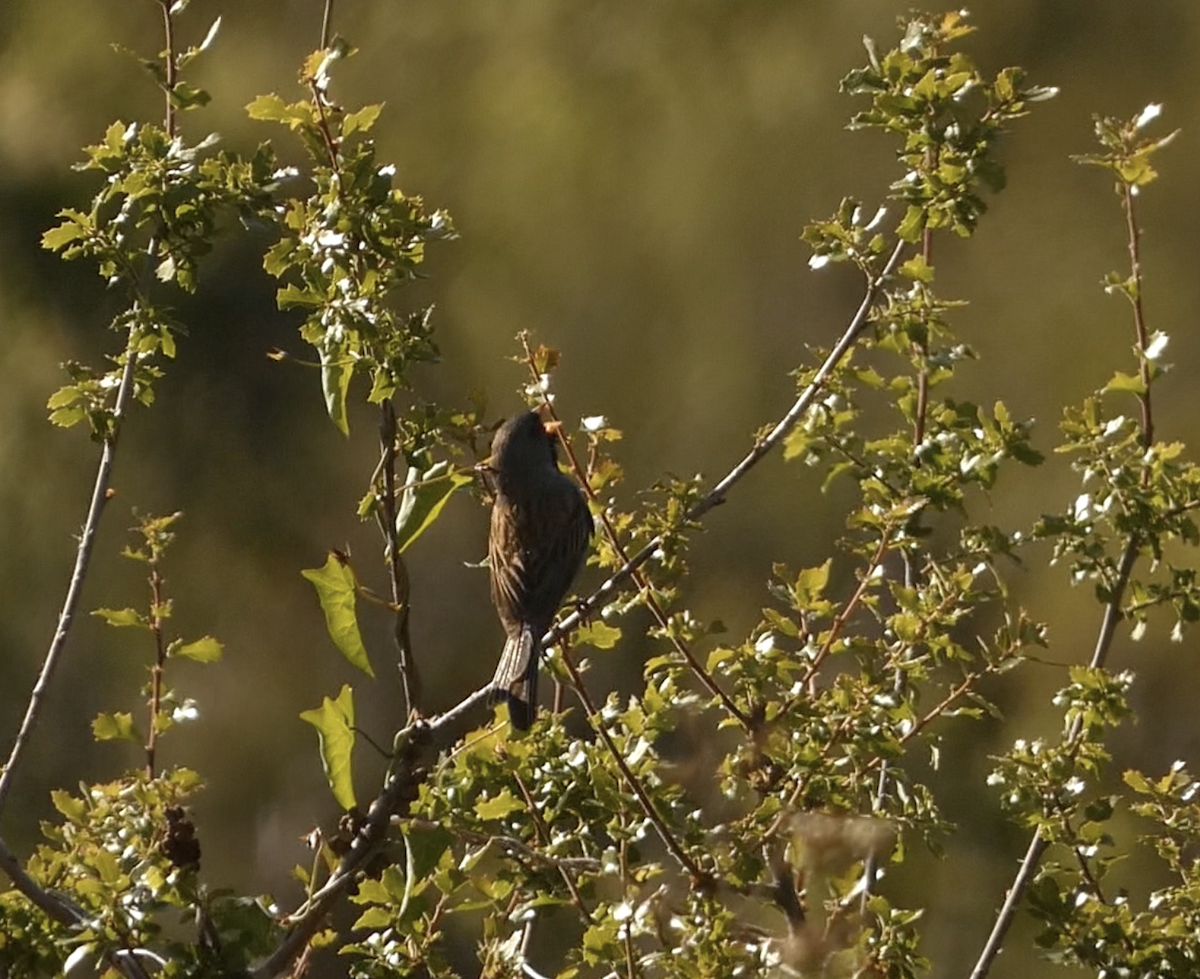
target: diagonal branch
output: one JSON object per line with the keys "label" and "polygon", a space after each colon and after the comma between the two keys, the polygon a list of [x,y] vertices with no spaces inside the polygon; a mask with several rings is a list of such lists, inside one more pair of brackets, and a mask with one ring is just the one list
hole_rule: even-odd
{"label": "diagonal branch", "polygon": [[58,620],[58,625],[29,698],[25,713],[12,748],[0,774],[0,811],[2,811],[11,787],[17,766],[30,739],[74,621],[89,566],[98,525],[109,495],[120,425],[131,399],[138,356],[137,344],[142,332],[136,320],[130,328],[125,354],[125,362],[111,418],[112,425],[105,439],[87,514],[79,539],[74,567]]}
{"label": "diagonal branch", "polygon": [[[899,240],[878,275],[870,279],[859,307],[845,330],[809,383],[786,413],[767,435],[758,440],[750,451],[703,497],[690,508],[684,518],[684,522],[694,522],[723,502],[732,488],[783,440],[816,400],[830,376],[845,358],[867,324],[868,316],[883,283],[895,270],[906,243]],[[647,543],[606,580],[571,613],[559,621],[542,639],[542,648],[553,644],[585,621],[627,581],[633,576],[634,572],[649,560],[663,543],[663,535],[657,535]]]}
{"label": "diagonal branch", "polygon": [[[1026,853],[1008,890],[991,932],[970,975],[970,979],[984,979],[1000,951],[1025,894],[1049,845],[1038,829],[1033,835]],[[1111,597],[1106,605],[1101,626],[1089,664],[1090,668],[1101,668],[1106,661],[1118,623],[1122,617],[1121,603],[1140,548],[1139,538],[1135,533],[1128,540],[1121,558]],[[1066,734],[1065,741],[1073,741],[1079,736],[1083,723],[1083,716],[1077,716]]]}
{"label": "diagonal branch", "polygon": [[[1127,245],[1130,262],[1130,277],[1134,285],[1132,294],[1136,343],[1143,389],[1138,398],[1142,413],[1140,438],[1143,446],[1152,446],[1154,437],[1151,392],[1152,378],[1146,353],[1148,338],[1142,301],[1142,278],[1139,247],[1140,231],[1134,208],[1135,186],[1122,180],[1120,187],[1127,232]],[[970,979],[985,979],[1001,949],[1019,906],[1049,844],[1039,830],[1035,831],[989,936],[970,975]],[[1115,578],[1111,586],[1089,666],[1094,669],[1102,667],[1106,662],[1119,621],[1123,618],[1122,603],[1143,542],[1141,535],[1135,530],[1127,538],[1119,561]],[[1065,740],[1070,742],[1079,738],[1083,725],[1083,716],[1077,716],[1066,732]],[[1142,471],[1143,482],[1148,478],[1148,472]]]}

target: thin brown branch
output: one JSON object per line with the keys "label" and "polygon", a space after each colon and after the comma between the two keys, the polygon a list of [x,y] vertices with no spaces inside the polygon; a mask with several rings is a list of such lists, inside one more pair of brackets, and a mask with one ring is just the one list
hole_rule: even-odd
{"label": "thin brown branch", "polygon": [[1143,446],[1148,447],[1154,443],[1154,427],[1151,396],[1151,385],[1152,381],[1150,363],[1145,355],[1148,345],[1148,335],[1145,320],[1142,296],[1142,276],[1140,258],[1140,230],[1136,218],[1134,188],[1125,182],[1122,186],[1122,198],[1127,228],[1127,247],[1129,255],[1133,290],[1132,301],[1139,362],[1139,375],[1142,389],[1138,396],[1141,412],[1141,437]]}
{"label": "thin brown branch", "polygon": [[[1036,830],[983,948],[969,979],[984,979],[1001,949],[1025,893],[1049,844]],[[1105,608],[1101,626],[1089,664],[1092,669],[1104,666],[1110,651],[1117,623],[1122,619],[1121,605],[1140,547],[1138,538],[1134,534],[1127,542],[1119,564],[1117,579]],[[1066,734],[1066,741],[1076,740],[1082,728],[1083,720],[1081,715],[1075,718]]]}
{"label": "thin brown branch", "polygon": [[375,491],[376,481],[372,480],[372,489],[376,494],[379,505],[376,511],[377,522],[384,539],[385,557],[388,567],[392,604],[395,616],[393,635],[399,658],[398,664],[403,688],[406,717],[419,710],[421,695],[420,679],[412,652],[409,626],[410,600],[410,583],[405,563],[399,549],[397,535],[397,498],[396,483],[397,441],[398,429],[394,407],[389,398],[381,404],[380,427],[382,494]]}
{"label": "thin brown branch", "polygon": [[[515,772],[514,776],[527,808],[527,812],[533,822],[538,836],[545,846],[551,846],[552,838],[529,788],[519,772]],[[572,902],[586,923],[590,926],[594,921],[592,915],[584,903],[573,879],[564,867],[557,866],[559,873],[570,895]]]}
{"label": "thin brown branch", "polygon": [[[622,923],[622,934],[628,979],[637,979],[639,973],[636,954],[633,939],[633,915],[629,919]],[[629,841],[622,838],[619,848],[619,862],[623,894],[627,900],[631,890],[632,877],[629,870]]]}
{"label": "thin brown branch", "polygon": [[861,575],[855,591],[834,620],[824,642],[797,683],[798,687],[806,690],[830,652],[837,638],[861,602],[876,572],[887,553],[890,546],[893,530],[889,526],[880,539],[874,554]]}
{"label": "thin brown branch", "polygon": [[178,67],[175,50],[174,19],[171,0],[158,0],[162,13],[165,45],[164,54],[164,86],[165,94],[164,127],[169,136],[173,137],[177,134],[176,111],[174,103],[174,90],[177,83]]}
{"label": "thin brown branch", "polygon": [[[925,440],[925,429],[928,411],[929,385],[929,374],[927,366],[927,360],[929,353],[928,339],[914,344],[920,363],[918,370],[918,385],[916,411],[913,436],[914,464],[919,465],[919,458],[916,454]],[[927,267],[932,267],[932,254],[933,232],[928,226],[922,230],[922,257]],[[930,172],[936,169],[936,149],[931,149],[928,161]]]}
{"label": "thin brown branch", "polygon": [[328,50],[331,39],[334,0],[325,0],[321,29],[320,50]]}
{"label": "thin brown branch", "polygon": [[680,845],[639,780],[629,767],[604,724],[602,718],[584,684],[581,676],[568,651],[564,648],[562,659],[571,677],[574,689],[585,709],[589,722],[604,742],[607,749],[666,848],[695,883],[711,881],[712,875],[698,866]]}
{"label": "thin brown branch", "polygon": [[0,772],[0,812],[6,802],[18,764],[28,744],[72,628],[90,563],[99,522],[110,495],[110,488],[120,427],[131,400],[140,328],[136,323],[130,327],[125,354],[125,362],[111,417],[111,426],[105,438],[86,518],[79,539],[73,571],[59,616],[57,627],[30,695],[25,713],[7,760]]}
{"label": "thin brown branch", "polygon": [[151,596],[150,625],[155,643],[155,660],[151,670],[150,693],[148,699],[148,721],[147,742],[145,746],[146,760],[145,770],[147,779],[155,779],[159,712],[161,708],[163,677],[166,660],[166,653],[161,612],[164,600],[162,587],[164,583],[151,547],[151,559],[149,583]]}

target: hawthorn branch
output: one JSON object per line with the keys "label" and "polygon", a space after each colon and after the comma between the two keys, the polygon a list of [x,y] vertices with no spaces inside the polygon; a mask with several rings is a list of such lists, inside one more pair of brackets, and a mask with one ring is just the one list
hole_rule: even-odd
{"label": "hawthorn branch", "polygon": [[[337,899],[353,884],[359,872],[385,842],[391,818],[405,805],[412,781],[410,766],[399,764],[405,748],[431,743],[444,728],[489,696],[491,685],[476,691],[443,714],[409,724],[396,735],[397,759],[390,767],[382,791],[371,804],[362,827],[326,883],[286,920],[293,927],[275,951],[249,974],[254,979],[272,979],[283,974],[317,932]],[[899,241],[878,273],[870,278],[858,309],[815,375],[783,417],[711,490],[688,510],[684,521],[695,522],[726,499],[730,490],[771,451],[778,446],[813,403],[836,368],[843,361],[866,326],[870,311],[885,280],[894,273],[906,245]],[[572,611],[551,628],[542,639],[542,648],[555,645],[584,622],[651,558],[664,540],[660,534],[647,543]],[[602,724],[598,731],[676,860],[697,880],[709,878],[678,845],[637,782]],[[578,692],[586,698],[586,691],[569,657],[563,655]],[[591,716],[596,712],[585,703]]]}
{"label": "hawthorn branch", "polygon": [[564,649],[562,658],[571,677],[575,691],[584,706],[593,729],[599,734],[614,761],[669,852],[694,882],[712,882],[713,875],[699,866],[683,848],[677,840],[638,778],[632,771],[605,726],[599,712],[587,691],[576,666]]}
{"label": "hawthorn branch", "polygon": [[[1134,324],[1143,390],[1138,396],[1142,412],[1141,441],[1148,448],[1153,442],[1153,418],[1151,396],[1152,379],[1146,354],[1147,334],[1142,303],[1142,279],[1139,249],[1140,231],[1133,206],[1134,190],[1130,182],[1122,181],[1122,202],[1126,219],[1127,241],[1133,287]],[[1049,845],[1040,830],[1036,830],[987,940],[969,979],[984,979],[1000,951],[1024,895]],[[1110,651],[1118,622],[1123,618],[1122,602],[1142,544],[1141,534],[1135,531],[1127,538],[1110,591],[1089,665],[1093,669],[1103,667]],[[1064,737],[1067,742],[1074,742],[1082,732],[1083,718],[1077,715]]]}
{"label": "hawthorn branch", "polygon": [[96,534],[103,511],[111,494],[110,490],[120,425],[131,401],[141,328],[136,321],[130,328],[125,353],[125,362],[111,415],[110,427],[105,436],[101,456],[85,521],[79,537],[74,566],[64,601],[59,614],[57,627],[30,695],[22,721],[6,762],[0,772],[0,812],[6,802],[18,764],[30,740],[75,619],[92,555]]}

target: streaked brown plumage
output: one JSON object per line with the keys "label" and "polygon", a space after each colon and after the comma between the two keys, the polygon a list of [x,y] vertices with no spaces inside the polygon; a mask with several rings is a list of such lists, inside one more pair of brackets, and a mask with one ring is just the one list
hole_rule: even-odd
{"label": "streaked brown plumage", "polygon": [[488,547],[492,599],[507,637],[493,681],[494,697],[508,701],[512,726],[520,731],[529,728],[535,714],[540,644],[583,561],[594,526],[582,492],[573,480],[558,469],[554,435],[546,430],[538,414],[530,410],[504,423],[494,438],[489,466],[495,490]]}

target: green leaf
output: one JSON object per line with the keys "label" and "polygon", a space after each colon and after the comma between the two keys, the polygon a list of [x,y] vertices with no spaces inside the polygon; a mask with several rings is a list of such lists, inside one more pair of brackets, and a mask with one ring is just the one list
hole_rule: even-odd
{"label": "green leaf", "polygon": [[348,136],[357,131],[366,131],[371,129],[383,109],[381,104],[366,105],[357,111],[346,115],[342,127],[342,136]]}
{"label": "green leaf", "polygon": [[808,608],[811,603],[820,599],[828,583],[831,569],[831,559],[819,566],[805,569],[798,574],[794,587],[795,594],[801,608]]}
{"label": "green leaf", "polygon": [[247,113],[253,119],[263,121],[273,121],[287,125],[294,130],[299,127],[314,124],[314,110],[309,102],[286,103],[277,94],[259,96],[246,106]]}
{"label": "green leaf", "polygon": [[369,908],[362,913],[352,926],[354,930],[364,930],[371,931],[382,930],[392,923],[393,911],[389,908],[375,906]]}
{"label": "green leaf", "polygon": [[108,625],[116,627],[134,627],[149,628],[149,621],[133,608],[116,609],[100,608],[92,611],[92,615],[102,618]]}
{"label": "green leaf", "polygon": [[271,275],[277,278],[283,275],[294,263],[292,257],[296,250],[296,241],[292,238],[283,238],[274,245],[268,249],[263,261],[264,269]]}
{"label": "green leaf", "polygon": [[922,208],[910,205],[907,210],[904,218],[896,231],[897,236],[906,241],[913,242],[917,241],[925,227],[926,219],[926,213]]}
{"label": "green leaf", "polygon": [[289,284],[276,292],[276,300],[278,307],[282,310],[299,307],[316,309],[322,306],[325,301],[321,295],[313,290],[303,289],[293,284]]}
{"label": "green leaf", "polygon": [[606,649],[613,648],[623,635],[620,628],[610,626],[601,621],[595,620],[583,626],[575,632],[573,641],[578,644],[585,644],[600,649]]}
{"label": "green leaf", "polygon": [[63,790],[52,790],[51,795],[52,803],[57,811],[61,813],[65,818],[74,823],[81,823],[86,816],[87,808],[84,801],[75,797]]}
{"label": "green leaf", "polygon": [[188,109],[202,107],[211,101],[211,95],[206,91],[183,81],[178,81],[168,94],[173,106],[182,109]]}
{"label": "green leaf", "polygon": [[301,719],[313,725],[318,732],[322,765],[334,797],[344,810],[348,811],[356,806],[352,777],[351,755],[355,739],[353,693],[349,685],[344,685],[336,700],[324,699],[321,708],[305,711],[300,714]]}
{"label": "green leaf", "polygon": [[141,740],[138,734],[130,712],[120,712],[113,714],[101,714],[96,717],[92,724],[93,737],[98,741],[123,740],[136,742]]}
{"label": "green leaf", "polygon": [[303,576],[314,584],[326,621],[327,630],[334,643],[350,663],[371,677],[375,676],[358,627],[356,613],[357,580],[348,563],[338,555],[331,552],[325,565],[319,569],[307,569],[301,572]]}
{"label": "green leaf", "polygon": [[347,394],[353,371],[353,361],[347,357],[342,349],[337,347],[331,349],[323,345],[320,349],[322,388],[328,415],[341,432],[348,437],[349,427],[346,405]]}
{"label": "green leaf", "polygon": [[514,812],[525,811],[525,803],[514,796],[509,789],[505,787],[500,794],[491,799],[475,804],[475,813],[481,820],[493,820],[500,819]]}
{"label": "green leaf", "polygon": [[223,654],[223,645],[213,637],[206,636],[193,642],[184,644],[172,644],[168,650],[168,656],[189,658],[198,662],[209,663],[219,661]]}
{"label": "green leaf", "polygon": [[927,284],[932,282],[934,278],[934,270],[926,262],[922,255],[918,254],[901,265],[899,272],[906,277],[919,282]]}
{"label": "green leaf", "polygon": [[63,223],[44,232],[41,241],[42,246],[49,250],[58,250],[65,247],[71,243],[87,237],[87,230],[83,225],[84,216],[74,212],[64,211],[59,214],[67,218]]}
{"label": "green leaf", "polygon": [[1104,387],[1104,392],[1129,392],[1140,395],[1145,393],[1146,388],[1139,377],[1117,371]]}
{"label": "green leaf", "polygon": [[433,524],[452,495],[456,490],[473,482],[473,476],[464,472],[451,472],[449,461],[441,461],[422,474],[413,469],[409,470],[396,519],[398,551],[403,552],[426,530]]}

